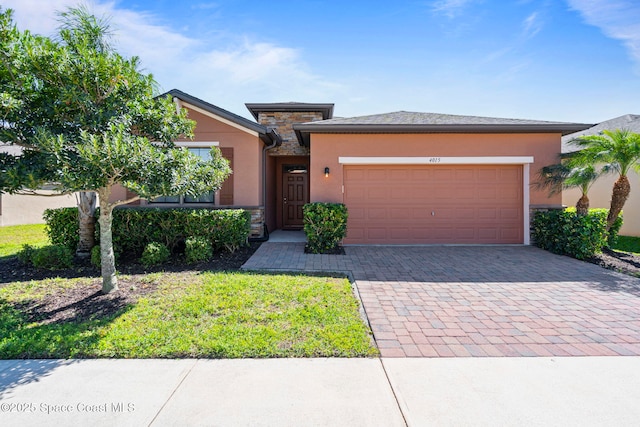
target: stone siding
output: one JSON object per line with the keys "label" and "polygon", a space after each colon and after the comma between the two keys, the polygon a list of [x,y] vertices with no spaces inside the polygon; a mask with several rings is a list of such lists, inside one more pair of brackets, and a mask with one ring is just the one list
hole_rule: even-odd
{"label": "stone siding", "polygon": [[309,148],[301,146],[298,141],[292,126],[294,124],[322,120],[322,112],[260,112],[258,117],[261,124],[275,129],[282,138],[282,145],[269,151],[269,155],[274,156],[305,156],[309,155]]}
{"label": "stone siding", "polygon": [[264,207],[257,207],[259,208],[247,209],[251,214],[251,225],[250,238],[259,238],[264,237]]}

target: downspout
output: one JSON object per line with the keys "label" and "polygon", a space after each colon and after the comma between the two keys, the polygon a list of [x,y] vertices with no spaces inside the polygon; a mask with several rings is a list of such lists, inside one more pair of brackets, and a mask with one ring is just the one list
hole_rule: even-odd
{"label": "downspout", "polygon": [[262,154],[262,193],[262,198],[265,220],[263,224],[263,237],[259,238],[252,238],[248,240],[255,242],[264,242],[269,240],[269,234],[268,229],[266,223],[266,207],[267,189],[266,182],[267,176],[266,165],[267,151],[275,148],[278,144],[277,138],[273,138],[272,143],[263,147]]}

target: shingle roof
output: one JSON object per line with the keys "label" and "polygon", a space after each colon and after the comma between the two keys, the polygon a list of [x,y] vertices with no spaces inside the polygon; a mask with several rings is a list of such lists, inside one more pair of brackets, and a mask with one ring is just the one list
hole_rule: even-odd
{"label": "shingle roof", "polygon": [[488,125],[511,124],[561,124],[561,122],[556,122],[516,119],[470,116],[418,112],[399,111],[395,112],[346,118],[336,118],[313,123],[320,125],[351,124],[356,124],[387,125],[391,124],[400,125],[420,124],[427,125]]}
{"label": "shingle roof", "polygon": [[279,144],[282,142],[279,136],[274,130],[224,109],[176,89],[173,89],[159,96],[160,97],[170,95],[179,99],[187,103],[223,118],[247,129],[252,130],[258,133],[260,137],[266,144],[275,143]]}
{"label": "shingle roof", "polygon": [[569,134],[562,137],[562,152],[569,152],[576,151],[576,147],[569,143],[570,141],[581,136],[600,134],[603,130],[619,130],[626,129],[636,133],[640,133],[640,115],[632,114],[627,114],[600,123],[585,130]]}
{"label": "shingle roof", "polygon": [[344,118],[337,118],[294,125],[300,143],[308,146],[310,133],[441,133],[546,133],[550,132],[566,134],[586,129],[592,126],[591,124],[584,124],[518,119],[485,117],[399,111],[390,113]]}

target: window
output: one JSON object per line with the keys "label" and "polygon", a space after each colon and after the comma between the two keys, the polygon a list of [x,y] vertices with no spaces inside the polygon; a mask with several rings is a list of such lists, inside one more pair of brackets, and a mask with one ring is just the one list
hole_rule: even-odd
{"label": "window", "polygon": [[[204,194],[203,194],[196,197],[185,195],[183,199],[184,203],[214,203],[214,192],[209,192]],[[211,149],[209,148],[187,148],[190,152],[196,155],[205,161],[207,161],[211,159],[210,153]]]}
{"label": "window", "polygon": [[[177,204],[204,203],[213,204],[215,201],[214,196],[214,192],[209,192],[195,197],[186,195],[182,196],[164,196],[158,197],[150,201],[152,203],[168,203]],[[210,147],[204,148],[195,148],[189,147],[188,150],[192,153],[204,160],[210,160]]]}

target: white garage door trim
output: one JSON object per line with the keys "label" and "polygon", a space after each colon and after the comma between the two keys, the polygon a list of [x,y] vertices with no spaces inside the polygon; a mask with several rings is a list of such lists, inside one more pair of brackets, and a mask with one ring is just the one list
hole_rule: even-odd
{"label": "white garage door trim", "polygon": [[[449,165],[453,164],[468,165],[503,164],[518,164],[523,165],[523,217],[524,245],[530,244],[529,184],[530,164],[534,162],[534,156],[498,156],[476,157],[341,157],[338,158],[339,163],[343,165],[396,165],[400,164],[413,165],[432,165],[445,164]],[[344,182],[342,187],[344,193]]]}

